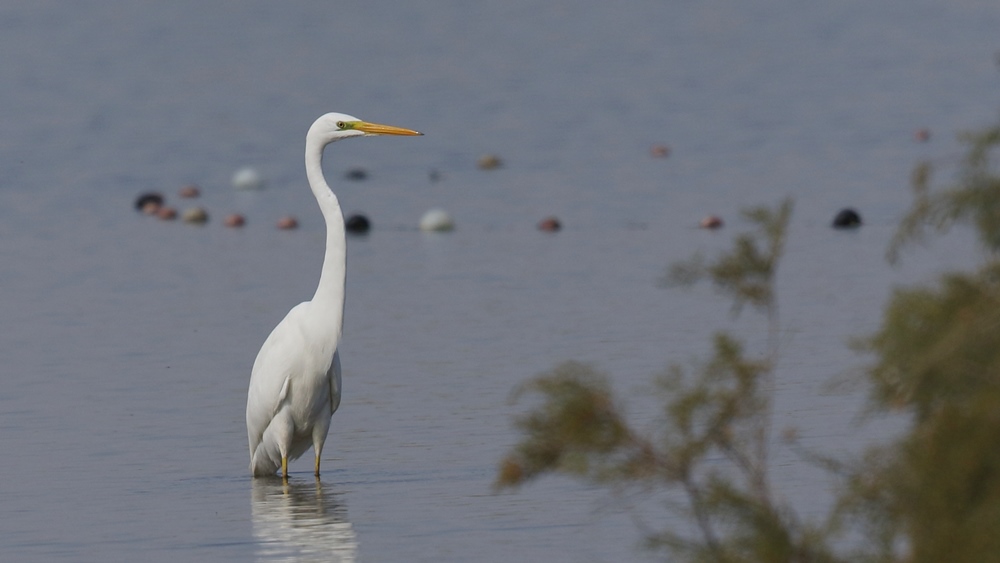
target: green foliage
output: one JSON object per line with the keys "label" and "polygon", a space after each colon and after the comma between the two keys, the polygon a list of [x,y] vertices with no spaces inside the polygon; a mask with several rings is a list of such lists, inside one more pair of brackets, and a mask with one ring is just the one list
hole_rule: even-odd
{"label": "green foliage", "polygon": [[749,304],[762,311],[768,311],[774,307],[774,278],[783,249],[785,235],[793,206],[791,200],[786,199],[774,210],[764,207],[751,208],[742,212],[743,217],[757,226],[757,232],[744,233],[737,236],[732,251],[722,255],[709,265],[703,255],[696,255],[690,260],[673,264],[670,268],[664,285],[690,285],[707,278],[732,299],[737,311],[745,304]]}
{"label": "green foliage", "polygon": [[903,412],[912,416],[912,428],[894,444],[871,451],[854,469],[842,498],[839,517],[865,532],[869,541],[859,556],[875,561],[954,562],[1000,561],[1000,450],[1000,216],[1000,178],[992,168],[990,153],[1000,142],[1000,125],[962,137],[970,148],[955,185],[932,193],[929,184],[932,167],[927,163],[919,164],[913,178],[915,199],[890,248],[891,260],[905,243],[921,239],[927,229],[943,231],[958,223],[968,223],[974,228],[988,255],[984,265],[977,272],[945,274],[935,287],[896,289],[886,309],[880,330],[862,345],[875,359],[869,371],[873,410],[885,412]]}
{"label": "green foliage", "polygon": [[911,181],[914,198],[910,211],[902,220],[896,235],[890,245],[888,256],[891,262],[897,261],[902,247],[911,242],[925,240],[928,229],[938,232],[944,232],[957,223],[971,223],[985,249],[994,255],[1000,252],[1000,178],[997,174],[992,154],[1000,144],[1000,124],[978,132],[964,134],[959,137],[969,148],[960,170],[958,182],[954,186],[932,193],[930,185],[935,166],[928,160],[916,165]]}
{"label": "green foliage", "polygon": [[515,392],[515,397],[531,391],[542,395],[548,399],[541,408],[519,419],[516,424],[527,437],[503,463],[498,482],[502,486],[514,485],[549,471],[558,471],[588,477],[595,480],[607,479],[621,472],[619,457],[627,457],[636,445],[631,433],[614,404],[604,375],[583,364],[566,362],[545,375],[528,382]]}
{"label": "green foliage", "polygon": [[[777,345],[753,359],[736,338],[721,332],[714,337],[710,359],[692,370],[674,366],[656,382],[665,403],[659,431],[649,434],[640,433],[626,421],[603,374],[586,365],[568,362],[534,379],[517,391],[519,397],[528,392],[542,396],[542,404],[516,421],[524,439],[503,459],[497,481],[498,488],[517,486],[545,473],[558,472],[616,486],[663,487],[681,494],[687,501],[676,510],[696,523],[696,535],[663,530],[648,537],[648,545],[689,561],[832,561],[822,544],[823,532],[796,521],[791,510],[775,501],[767,475],[772,377]],[[739,307],[746,303],[765,314],[772,339],[776,334],[774,280],[793,207],[787,200],[774,209],[756,208],[743,214],[757,228],[737,237],[733,249],[710,262],[700,257],[674,267],[669,282],[687,284],[707,278]]]}
{"label": "green foliage", "polygon": [[1000,263],[995,263],[976,274],[951,274],[944,276],[938,288],[897,289],[885,313],[882,328],[866,345],[878,358],[870,373],[875,400],[881,408],[911,408],[922,422],[937,410],[950,405],[961,405],[983,394],[1000,392]]}
{"label": "green foliage", "polygon": [[664,399],[661,419],[654,432],[640,432],[625,418],[605,375],[586,365],[568,362],[524,385],[517,394],[540,397],[542,404],[517,420],[523,439],[502,461],[496,487],[516,487],[547,473],[567,474],[619,490],[631,486],[644,491],[664,489],[670,501],[667,506],[692,526],[668,527],[649,534],[646,544],[681,562],[1000,562],[1000,319],[1000,179],[990,158],[1000,139],[999,125],[963,137],[969,148],[954,186],[932,191],[933,164],[924,161],[915,168],[912,179],[914,200],[890,245],[889,260],[896,260],[902,246],[958,224],[972,225],[986,252],[986,262],[976,272],[947,274],[933,287],[898,289],[892,295],[879,330],[858,345],[872,360],[867,372],[873,413],[907,414],[911,425],[898,439],[852,460],[837,460],[799,449],[804,461],[824,468],[843,483],[836,506],[824,524],[804,522],[776,494],[767,474],[774,371],[778,356],[778,320],[774,282],[793,205],[787,200],[774,209],[756,208],[743,214],[756,228],[736,238],[732,249],[711,261],[700,255],[669,269],[668,285],[686,285],[707,280],[733,301],[737,314],[747,304],[765,316],[769,339],[765,350],[749,354],[740,341],[725,333],[716,333],[709,358],[691,369],[675,365],[656,381]]}
{"label": "green foliage", "polygon": [[991,393],[940,408],[891,446],[872,450],[857,466],[846,484],[839,508],[838,518],[865,535],[867,540],[853,560],[933,562],[979,562],[1000,561],[1000,538],[995,531],[1000,518],[1000,397]]}

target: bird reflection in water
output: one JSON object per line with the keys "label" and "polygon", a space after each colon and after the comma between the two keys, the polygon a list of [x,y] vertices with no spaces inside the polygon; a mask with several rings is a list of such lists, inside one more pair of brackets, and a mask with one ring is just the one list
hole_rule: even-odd
{"label": "bird reflection in water", "polygon": [[333,562],[348,563],[356,561],[358,546],[356,535],[347,517],[346,507],[339,502],[338,495],[325,489],[319,478],[313,483],[284,481],[279,477],[255,478],[252,482],[252,513],[253,533],[257,543],[258,561],[317,562]]}

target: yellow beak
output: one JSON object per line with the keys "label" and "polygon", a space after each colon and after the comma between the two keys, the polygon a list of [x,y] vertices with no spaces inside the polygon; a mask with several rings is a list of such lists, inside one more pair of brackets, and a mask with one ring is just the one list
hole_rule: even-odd
{"label": "yellow beak", "polygon": [[352,129],[361,131],[368,135],[389,135],[412,136],[419,136],[424,134],[413,130],[387,125],[359,121],[352,124]]}

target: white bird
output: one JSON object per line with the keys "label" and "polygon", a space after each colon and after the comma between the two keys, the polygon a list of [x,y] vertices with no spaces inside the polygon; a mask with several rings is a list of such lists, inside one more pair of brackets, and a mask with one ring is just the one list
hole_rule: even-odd
{"label": "white bird", "polygon": [[346,114],[328,113],[316,120],[306,135],[305,164],[308,181],[324,217],[327,231],[326,249],[319,283],[313,298],[294,307],[273,330],[260,349],[253,366],[248,393],[246,416],[250,456],[250,470],[254,476],[273,475],[279,467],[285,479],[288,474],[288,461],[299,457],[312,446],[315,452],[315,474],[319,476],[321,453],[330,425],[332,415],[338,408],[341,398],[341,369],[338,348],[342,333],[346,274],[346,240],[343,215],[337,198],[325,180],[322,169],[324,147],[335,141],[351,137],[378,135],[422,135],[412,130],[365,122]]}

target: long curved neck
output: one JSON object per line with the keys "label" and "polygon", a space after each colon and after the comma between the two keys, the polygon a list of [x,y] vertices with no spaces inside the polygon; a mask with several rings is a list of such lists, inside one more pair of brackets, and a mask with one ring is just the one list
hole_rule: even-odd
{"label": "long curved neck", "polygon": [[324,319],[334,323],[338,330],[342,329],[346,276],[346,239],[343,216],[338,199],[328,185],[324,177],[322,166],[325,143],[310,136],[306,140],[305,162],[307,178],[325,220],[327,233],[325,255],[320,280],[312,301],[322,307],[329,309],[330,318]]}

